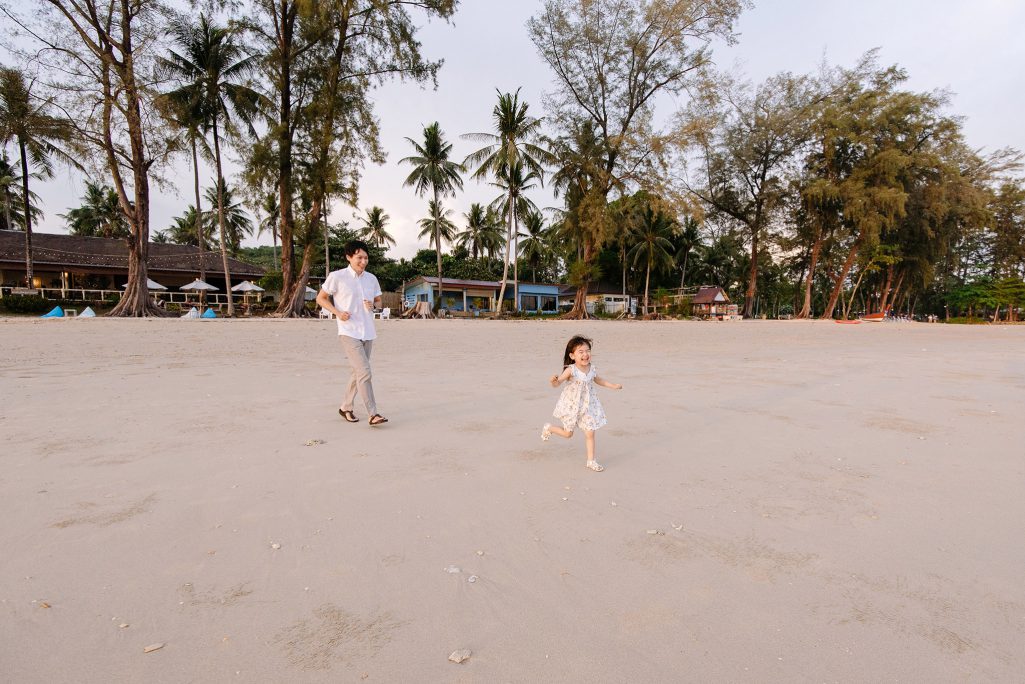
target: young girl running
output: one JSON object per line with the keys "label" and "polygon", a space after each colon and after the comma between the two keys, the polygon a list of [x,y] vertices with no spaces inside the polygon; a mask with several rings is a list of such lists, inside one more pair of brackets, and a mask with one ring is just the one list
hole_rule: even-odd
{"label": "young girl running", "polygon": [[623,388],[621,384],[611,383],[596,375],[596,370],[591,364],[591,340],[581,336],[574,336],[567,343],[563,361],[564,368],[561,374],[551,376],[550,383],[554,388],[568,381],[552,414],[562,422],[562,428],[546,423],[542,428],[541,439],[547,441],[552,433],[566,438],[572,437],[574,428],[578,426],[584,431],[587,456],[586,467],[597,472],[602,472],[605,468],[595,460],[595,431],[607,423],[605,413],[595,391],[594,385],[618,390]]}

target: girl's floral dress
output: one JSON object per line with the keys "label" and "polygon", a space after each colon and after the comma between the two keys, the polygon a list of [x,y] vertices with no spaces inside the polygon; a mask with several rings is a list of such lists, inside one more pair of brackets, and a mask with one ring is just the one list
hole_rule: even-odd
{"label": "girl's floral dress", "polygon": [[592,364],[588,372],[584,374],[575,365],[571,366],[571,376],[563,390],[555,408],[553,415],[560,420],[564,429],[571,431],[577,427],[587,430],[596,430],[607,424],[604,410],[598,398],[594,383],[596,375],[596,367]]}

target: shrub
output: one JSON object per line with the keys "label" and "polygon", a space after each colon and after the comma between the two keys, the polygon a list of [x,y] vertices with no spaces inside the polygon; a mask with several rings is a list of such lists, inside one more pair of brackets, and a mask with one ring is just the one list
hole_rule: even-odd
{"label": "shrub", "polygon": [[0,300],[0,305],[7,313],[24,314],[40,314],[47,313],[57,304],[40,296],[10,294]]}

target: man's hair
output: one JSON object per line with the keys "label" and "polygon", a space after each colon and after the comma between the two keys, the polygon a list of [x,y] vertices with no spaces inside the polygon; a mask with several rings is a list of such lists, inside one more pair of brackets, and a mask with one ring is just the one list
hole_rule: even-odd
{"label": "man's hair", "polygon": [[351,240],[344,245],[344,252],[345,256],[352,256],[361,250],[365,252],[369,255],[369,247],[365,242],[358,240]]}

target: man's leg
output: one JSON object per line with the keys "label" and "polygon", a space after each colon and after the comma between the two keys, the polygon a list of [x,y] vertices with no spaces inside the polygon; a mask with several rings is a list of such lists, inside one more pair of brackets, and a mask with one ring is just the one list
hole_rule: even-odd
{"label": "man's leg", "polygon": [[341,334],[339,338],[351,368],[351,376],[341,408],[344,411],[352,411],[355,397],[358,392],[366,407],[369,416],[375,415],[377,411],[371,380],[370,356],[372,349],[373,341],[362,341]]}

